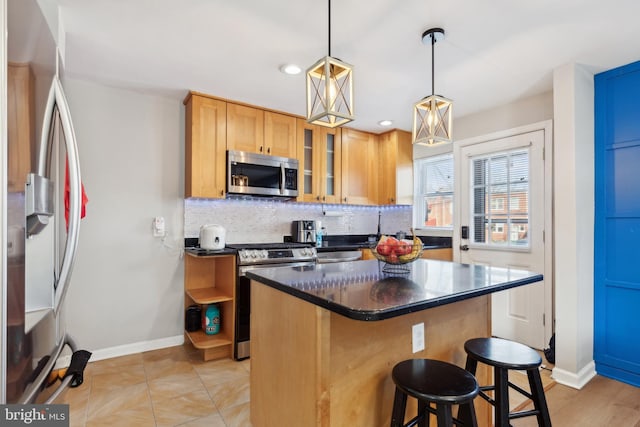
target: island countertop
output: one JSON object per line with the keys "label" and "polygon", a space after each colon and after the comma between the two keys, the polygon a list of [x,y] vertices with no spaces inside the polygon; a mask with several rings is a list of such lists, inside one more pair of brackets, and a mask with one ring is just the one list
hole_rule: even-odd
{"label": "island countertop", "polygon": [[387,319],[426,309],[456,302],[540,281],[543,275],[529,271],[480,265],[463,264],[439,260],[419,259],[411,263],[403,265],[409,272],[384,273],[382,269],[383,264],[376,260],[321,264],[299,267],[278,267],[248,271],[246,277],[311,303],[352,319],[366,321],[375,321]]}

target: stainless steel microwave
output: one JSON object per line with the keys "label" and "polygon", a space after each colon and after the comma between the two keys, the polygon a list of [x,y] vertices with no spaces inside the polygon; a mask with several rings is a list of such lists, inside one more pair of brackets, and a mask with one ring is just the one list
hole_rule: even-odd
{"label": "stainless steel microwave", "polygon": [[294,198],[298,196],[298,160],[296,159],[245,152],[228,150],[227,155],[227,194],[231,196],[236,195],[267,196],[275,197]]}

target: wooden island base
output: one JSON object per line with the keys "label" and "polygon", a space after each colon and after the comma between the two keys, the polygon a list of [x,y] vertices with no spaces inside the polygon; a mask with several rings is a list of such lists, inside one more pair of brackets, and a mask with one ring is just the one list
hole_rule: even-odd
{"label": "wooden island base", "polygon": [[[394,386],[391,376],[392,366],[403,360],[413,358],[431,358],[451,362],[464,368],[466,357],[463,346],[466,339],[490,335],[490,296],[485,295],[380,321],[362,321],[350,319],[255,281],[251,282],[251,421],[254,427],[290,426],[355,427],[388,426],[393,402]],[[412,354],[412,325],[424,322],[426,350]],[[489,426],[491,419],[490,406],[482,399],[475,400],[479,426]],[[478,381],[485,384],[491,370],[481,364],[477,373]],[[414,400],[409,398],[408,415],[416,413]]]}

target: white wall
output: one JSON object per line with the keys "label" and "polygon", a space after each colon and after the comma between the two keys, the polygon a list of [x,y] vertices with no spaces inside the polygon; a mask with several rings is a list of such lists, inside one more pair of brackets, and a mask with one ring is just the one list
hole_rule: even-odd
{"label": "white wall", "polygon": [[83,181],[89,200],[86,217],[81,222],[79,250],[66,303],[67,330],[81,347],[91,351],[104,350],[93,355],[95,359],[181,343],[183,334],[183,265],[178,251],[169,249],[157,238],[152,237],[151,222],[153,216],[164,216],[169,234],[167,244],[181,247],[183,231],[183,170],[184,112],[180,101],[102,86],[82,81],[65,78],[63,82],[72,114],[78,142]]}
{"label": "white wall", "polygon": [[556,363],[553,375],[558,382],[580,389],[596,374],[593,359],[593,287],[594,205],[594,89],[593,74],[577,64],[568,64],[554,70],[554,113],[555,117],[554,150],[555,179],[554,184],[555,261],[556,305]]}

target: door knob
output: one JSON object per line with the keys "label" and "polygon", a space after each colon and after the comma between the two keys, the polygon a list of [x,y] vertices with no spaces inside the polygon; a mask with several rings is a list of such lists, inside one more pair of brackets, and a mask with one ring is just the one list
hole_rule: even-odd
{"label": "door knob", "polygon": [[468,251],[469,250],[469,246],[465,244],[466,245],[460,245],[460,250],[464,251]]}

